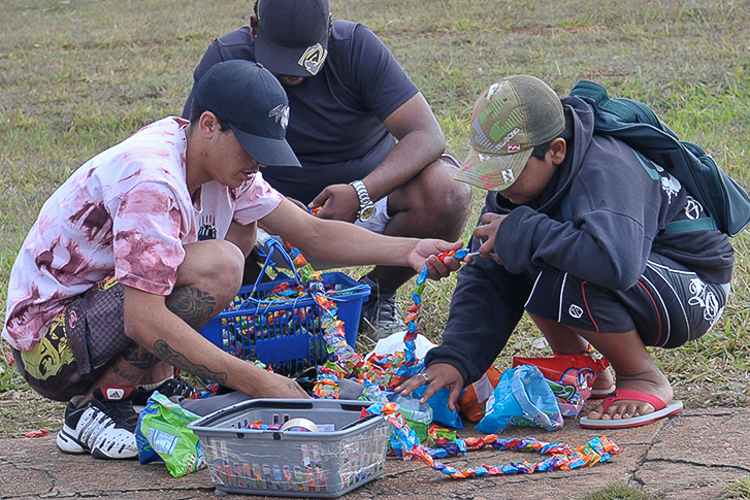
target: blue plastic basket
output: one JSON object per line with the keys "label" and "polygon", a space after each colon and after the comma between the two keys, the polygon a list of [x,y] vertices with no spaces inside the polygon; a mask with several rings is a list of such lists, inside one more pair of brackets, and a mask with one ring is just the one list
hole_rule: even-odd
{"label": "blue plastic basket", "polygon": [[[324,363],[329,357],[320,323],[320,309],[310,294],[300,298],[286,298],[282,300],[269,300],[272,290],[281,283],[297,284],[301,280],[294,270],[295,277],[291,278],[281,273],[273,281],[243,286],[236,300],[221,313],[208,322],[201,331],[202,335],[217,346],[234,355],[250,361],[259,360],[272,366],[276,373],[291,375],[310,367]],[[338,319],[344,321],[346,340],[353,347],[356,343],[362,304],[369,295],[370,287],[359,283],[342,272],[322,273],[325,283],[336,285],[337,290],[327,295],[338,305]],[[274,252],[279,252],[290,265],[290,269],[295,270],[291,260],[280,244],[272,244],[261,275],[265,273]]]}

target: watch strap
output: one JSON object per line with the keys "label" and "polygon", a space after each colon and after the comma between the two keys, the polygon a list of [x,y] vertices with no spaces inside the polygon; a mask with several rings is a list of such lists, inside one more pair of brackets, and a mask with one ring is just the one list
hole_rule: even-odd
{"label": "watch strap", "polygon": [[364,183],[360,180],[356,180],[349,183],[355,190],[358,196],[360,204],[360,209],[358,213],[358,218],[361,218],[362,212],[367,208],[374,206],[374,204],[371,199]]}

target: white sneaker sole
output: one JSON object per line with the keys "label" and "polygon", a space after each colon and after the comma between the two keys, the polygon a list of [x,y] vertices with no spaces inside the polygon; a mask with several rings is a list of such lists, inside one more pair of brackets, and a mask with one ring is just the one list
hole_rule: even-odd
{"label": "white sneaker sole", "polygon": [[58,433],[56,442],[59,449],[65,453],[76,454],[84,453],[88,451],[73,437],[75,431],[70,429],[67,425],[64,425],[62,430]]}

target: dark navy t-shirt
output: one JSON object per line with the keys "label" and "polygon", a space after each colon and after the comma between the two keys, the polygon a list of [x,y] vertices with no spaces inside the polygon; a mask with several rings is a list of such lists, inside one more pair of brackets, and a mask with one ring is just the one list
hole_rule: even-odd
{"label": "dark navy t-shirt", "polygon": [[[364,177],[381,163],[395,145],[395,139],[381,123],[393,112],[417,93],[418,89],[402,69],[385,45],[369,28],[357,23],[334,19],[328,47],[328,56],[322,69],[316,76],[307,78],[298,86],[285,87],[290,103],[290,117],[286,137],[302,165],[302,169],[294,167],[271,167],[263,169],[263,176],[271,185],[285,195],[308,203],[328,185],[338,183],[347,183]],[[247,26],[212,42],[193,75],[196,83],[211,66],[219,62],[234,59],[255,61],[254,44]],[[182,116],[189,115],[192,98],[191,93]]]}

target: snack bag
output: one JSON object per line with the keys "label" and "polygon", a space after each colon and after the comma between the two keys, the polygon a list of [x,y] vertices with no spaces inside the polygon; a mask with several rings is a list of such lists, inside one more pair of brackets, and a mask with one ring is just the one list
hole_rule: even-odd
{"label": "snack bag", "polygon": [[522,365],[504,372],[492,395],[487,401],[486,414],[476,426],[477,430],[488,434],[501,433],[508,424],[541,427],[549,431],[557,430],[563,426],[563,419],[556,398],[538,367],[527,365]]}
{"label": "snack bag", "polygon": [[532,365],[538,367],[546,379],[556,397],[564,416],[574,417],[579,414],[585,402],[591,394],[591,387],[595,378],[609,366],[609,362],[603,358],[596,359],[589,355],[584,354],[580,355],[557,355],[551,358],[533,358],[513,357],[513,367],[524,365]]}
{"label": "snack bag", "polygon": [[458,401],[461,415],[469,421],[475,423],[480,421],[485,413],[485,407],[488,399],[497,385],[502,375],[502,371],[492,365],[481,378],[472,384],[463,391]]}
{"label": "snack bag", "polygon": [[139,454],[139,462],[144,463],[163,460],[171,474],[175,477],[179,477],[203,468],[206,464],[204,452],[202,452],[198,436],[191,430],[187,428],[187,424],[199,418],[196,414],[184,409],[178,404],[171,401],[165,396],[156,392],[149,398],[146,408],[140,413],[136,429],[136,438]]}

